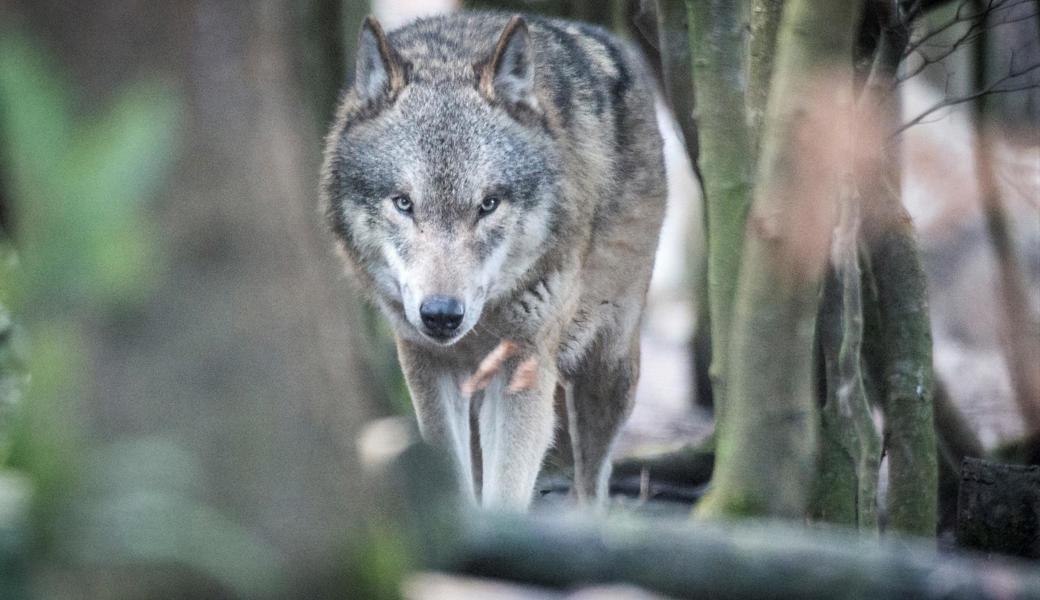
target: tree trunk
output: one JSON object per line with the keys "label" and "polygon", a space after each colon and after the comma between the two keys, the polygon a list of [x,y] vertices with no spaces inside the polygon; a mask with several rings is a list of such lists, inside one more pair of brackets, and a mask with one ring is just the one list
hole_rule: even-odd
{"label": "tree trunk", "polygon": [[695,101],[697,107],[698,163],[706,199],[706,221],[708,225],[708,300],[712,347],[711,379],[717,425],[727,419],[728,348],[733,319],[733,308],[741,262],[745,225],[752,187],[751,146],[744,110],[743,67],[743,22],[739,3],[727,0],[687,1]]}
{"label": "tree trunk", "polygon": [[118,7],[111,3],[93,10],[57,0],[17,2],[34,34],[46,36],[81,86],[77,100],[80,106],[106,105],[112,93],[143,72],[155,72],[181,92],[180,153],[165,158],[177,164],[156,202],[146,207],[161,260],[154,265],[155,290],[131,309],[93,316],[83,323],[91,341],[89,387],[84,394],[89,439],[97,447],[124,440],[167,440],[198,460],[201,472],[192,482],[207,502],[277,549],[280,559],[295,573],[339,567],[346,529],[369,498],[359,483],[353,436],[372,410],[379,387],[360,352],[362,315],[357,297],[351,294],[317,209],[317,182],[321,136],[309,88],[300,81],[296,5],[276,0],[245,4],[205,0],[160,5]]}
{"label": "tree trunk", "polygon": [[836,125],[838,131],[851,125],[851,51],[861,3],[802,0],[788,3],[780,28],[753,205],[735,309],[727,370],[726,417],[719,423],[715,474],[712,490],[697,508],[699,515],[712,517],[739,514],[803,518],[815,466],[817,418],[813,397],[813,334],[821,273],[826,260],[840,189],[840,180],[851,162],[847,141],[822,163],[811,158],[810,150],[804,142],[817,127],[831,127],[832,105],[847,123]]}
{"label": "tree trunk", "polygon": [[[703,192],[703,179],[697,165],[699,155],[698,136],[695,114],[688,14],[685,4],[671,0],[657,0],[655,7],[663,86],[684,140],[687,153],[694,168],[696,178]],[[696,318],[693,338],[689,342],[690,353],[693,357],[691,375],[695,390],[694,396],[697,405],[710,410],[715,406],[709,373],[711,358],[710,305],[707,282],[708,256],[703,245],[691,241],[686,248],[688,263],[686,274],[688,284],[696,293]],[[687,225],[698,234],[691,239],[706,239],[707,225],[706,210],[691,211],[695,218]]]}
{"label": "tree trunk", "polygon": [[818,468],[811,504],[811,515],[819,520],[877,532],[877,484],[881,455],[880,438],[874,424],[861,369],[863,329],[863,311],[858,247],[859,227],[859,198],[848,186],[842,196],[841,215],[833,244],[832,263],[825,283],[817,331],[824,370],[824,388],[819,394],[822,399],[820,448]]}
{"label": "tree trunk", "polygon": [[883,30],[876,58],[861,105],[878,106],[878,121],[887,143],[864,149],[868,155],[866,168],[860,175],[864,197],[864,232],[877,299],[875,326],[865,335],[877,338],[866,346],[876,385],[882,388],[885,448],[889,463],[888,502],[888,525],[892,530],[933,537],[936,531],[938,483],[936,445],[932,400],[933,390],[932,342],[928,309],[926,279],[918,253],[912,222],[901,202],[901,162],[898,139],[890,137],[900,122],[899,95],[889,92],[907,39],[903,24],[897,19]]}
{"label": "tree trunk", "polygon": [[[999,332],[1009,373],[1015,400],[1026,426],[1027,434],[1040,434],[1040,337],[1040,328],[1032,313],[1026,291],[1022,283],[1022,275],[993,169],[993,154],[989,139],[993,134],[987,110],[987,99],[984,94],[974,103],[975,149],[976,174],[987,228],[994,253],[999,280],[997,295],[1000,300],[1000,316]],[[974,89],[983,90],[989,84],[986,66],[989,34],[986,18],[989,13],[985,3],[976,0],[975,5],[982,23],[974,47]]]}
{"label": "tree trunk", "polygon": [[956,525],[957,500],[961,466],[965,458],[984,458],[986,454],[980,441],[964,420],[963,416],[953,403],[941,381],[936,378],[933,400],[938,456],[938,517],[937,530],[939,534],[953,531]]}

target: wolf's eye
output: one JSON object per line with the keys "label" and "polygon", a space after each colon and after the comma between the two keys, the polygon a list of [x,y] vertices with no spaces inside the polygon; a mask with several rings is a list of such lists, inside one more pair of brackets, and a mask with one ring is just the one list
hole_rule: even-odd
{"label": "wolf's eye", "polygon": [[413,209],[413,204],[410,198],[404,194],[394,195],[392,199],[394,207],[400,212],[406,214],[411,214]]}
{"label": "wolf's eye", "polygon": [[491,195],[484,198],[479,208],[479,213],[481,217],[491,213],[499,206],[500,202],[499,197]]}

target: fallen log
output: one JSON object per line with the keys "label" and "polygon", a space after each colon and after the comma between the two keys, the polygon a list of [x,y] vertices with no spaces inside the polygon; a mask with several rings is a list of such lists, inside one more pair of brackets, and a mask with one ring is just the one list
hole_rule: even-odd
{"label": "fallen log", "polygon": [[1040,571],[1023,563],[938,554],[933,546],[914,541],[871,541],[850,534],[802,529],[788,525],[766,523],[736,526],[663,520],[615,520],[607,523],[574,516],[523,516],[483,515],[468,526],[460,539],[459,551],[447,570],[478,576],[517,581],[563,589],[589,584],[626,582],[677,598],[870,598],[1040,598]]}
{"label": "fallen log", "polygon": [[679,485],[698,485],[705,484],[710,480],[715,462],[714,441],[710,439],[705,442],[694,444],[687,444],[675,449],[641,452],[624,457],[614,464],[612,476],[615,480],[632,477],[640,477],[645,471],[653,481],[664,481]]}
{"label": "fallen log", "polygon": [[1006,557],[991,559],[972,554],[942,554],[928,541],[891,534],[880,539],[862,536],[848,530],[800,527],[791,523],[756,521],[705,523],[683,518],[642,518],[615,513],[606,521],[593,514],[547,511],[530,515],[489,513],[469,507],[461,511],[446,456],[428,446],[402,443],[397,454],[369,473],[383,486],[383,518],[395,523],[416,553],[410,570],[432,570],[534,584],[559,590],[604,583],[628,583],[676,598],[864,598],[910,598],[977,599],[1040,598],[1040,571],[1032,564]]}

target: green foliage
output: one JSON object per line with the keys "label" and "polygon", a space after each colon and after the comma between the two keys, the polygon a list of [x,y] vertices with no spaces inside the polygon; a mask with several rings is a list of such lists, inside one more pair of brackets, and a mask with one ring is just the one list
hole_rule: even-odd
{"label": "green foliage", "polygon": [[[28,380],[28,351],[25,330],[16,322],[8,309],[0,302],[0,466],[6,462],[10,450],[11,442],[10,436],[11,425]],[[5,256],[0,256],[0,269],[12,269],[13,254],[7,252]],[[9,262],[8,257],[12,257]]]}
{"label": "green foliage", "polygon": [[3,240],[5,255],[13,257],[17,245],[17,268],[4,269],[0,283],[0,300],[28,326],[33,348],[28,362],[13,325],[9,355],[22,358],[4,366],[3,379],[16,382],[27,365],[33,384],[14,412],[9,428],[10,450],[6,463],[33,475],[37,531],[44,543],[49,543],[55,501],[73,478],[77,454],[76,405],[86,344],[75,317],[143,298],[156,265],[152,236],[140,208],[160,181],[159,175],[169,161],[175,116],[175,96],[156,84],[139,85],[120,96],[108,113],[96,119],[79,119],[72,111],[73,98],[42,55],[21,34],[9,32],[0,37],[0,128],[4,133],[1,151],[13,203],[14,240]]}
{"label": "green foliage", "polygon": [[374,600],[394,600],[401,597],[400,585],[409,571],[415,569],[416,561],[413,550],[414,543],[401,526],[388,519],[380,519],[370,523],[367,527],[356,534],[347,562],[347,573],[353,587],[352,593],[356,597]]}
{"label": "green foliage", "polygon": [[173,155],[177,97],[158,81],[138,84],[121,94],[107,113],[95,118],[78,120],[71,109],[72,97],[23,36],[7,33],[0,41],[0,128],[4,133],[3,157],[11,182],[11,192],[17,206],[17,236],[28,285],[4,286],[4,298],[17,289],[25,293],[24,302],[34,310],[60,311],[76,306],[132,302],[146,295],[158,258],[151,240],[154,236],[153,227],[141,217],[142,203],[154,193]]}

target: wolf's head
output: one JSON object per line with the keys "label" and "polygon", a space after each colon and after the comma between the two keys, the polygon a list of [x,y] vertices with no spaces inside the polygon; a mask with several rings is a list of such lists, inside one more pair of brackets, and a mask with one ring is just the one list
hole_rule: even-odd
{"label": "wolf's head", "polygon": [[536,90],[537,72],[530,35],[523,20],[515,16],[487,45],[491,50],[481,61],[453,63],[442,47],[428,56],[400,54],[374,19],[367,20],[361,31],[355,81],[327,145],[323,189],[333,227],[356,267],[366,274],[384,305],[406,321],[425,338],[446,346],[455,342],[476,326],[486,305],[514,290],[541,255],[552,233],[557,212],[553,208],[558,186],[559,157],[544,122]]}

